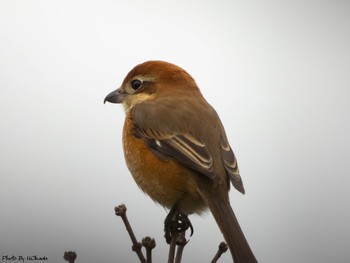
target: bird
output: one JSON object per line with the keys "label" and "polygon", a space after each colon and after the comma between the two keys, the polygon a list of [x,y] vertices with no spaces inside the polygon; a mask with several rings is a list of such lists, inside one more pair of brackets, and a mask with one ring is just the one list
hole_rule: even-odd
{"label": "bird", "polygon": [[192,76],[179,66],[168,62],[157,60],[150,60],[137,65],[127,74],[119,88],[111,92],[105,97],[104,102],[124,104],[125,117],[122,135],[123,147],[126,164],[136,183],[142,191],[146,193],[153,200],[171,211],[178,211],[185,218],[191,214],[201,214],[209,209],[218,225],[230,250],[234,263],[252,263],[257,261],[244,235],[231,206],[228,193],[230,189],[230,184],[241,193],[245,193],[236,158],[229,143],[224,127],[215,109],[206,101]]}

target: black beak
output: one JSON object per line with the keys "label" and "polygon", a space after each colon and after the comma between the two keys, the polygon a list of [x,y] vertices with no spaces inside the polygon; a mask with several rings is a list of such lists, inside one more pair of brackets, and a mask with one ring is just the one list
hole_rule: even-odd
{"label": "black beak", "polygon": [[106,96],[104,100],[104,105],[106,102],[107,101],[111,103],[122,103],[124,99],[127,94],[123,93],[121,93],[120,88],[110,93]]}

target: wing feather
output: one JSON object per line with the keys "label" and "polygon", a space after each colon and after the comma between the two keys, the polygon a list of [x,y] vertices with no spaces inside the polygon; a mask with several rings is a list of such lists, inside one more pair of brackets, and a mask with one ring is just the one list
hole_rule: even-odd
{"label": "wing feather", "polygon": [[190,134],[167,134],[156,131],[149,129],[136,128],[134,133],[136,137],[143,139],[145,142],[158,157],[163,160],[169,159],[173,159],[190,168],[194,169],[200,173],[205,175],[210,178],[214,178],[215,176],[213,169],[213,161],[211,156],[207,150],[206,145],[202,142],[196,139]]}
{"label": "wing feather", "polygon": [[[216,177],[213,167],[221,162],[226,171],[226,174],[235,188],[244,194],[244,190],[238,167],[236,158],[229,144],[223,127],[214,109],[206,102],[194,104],[186,97],[177,98],[175,105],[173,99],[163,98],[160,103],[153,101],[136,105],[132,108],[131,113],[135,128],[134,135],[143,140],[153,153],[161,160],[167,160],[171,159],[212,179]],[[190,125],[195,119],[199,119],[209,128],[213,121],[216,128],[210,133],[205,136],[214,136],[219,139],[217,145],[219,152],[221,160],[217,159],[213,160],[210,149],[213,151],[213,145],[206,145],[206,141],[201,141],[201,131],[196,131],[195,135],[191,132]],[[194,113],[200,113],[200,117],[199,115]]]}
{"label": "wing feather", "polygon": [[220,142],[221,156],[226,170],[231,182],[236,189],[242,193],[244,193],[245,192],[243,186],[240,174],[238,165],[237,160],[230,146],[226,140],[222,138]]}

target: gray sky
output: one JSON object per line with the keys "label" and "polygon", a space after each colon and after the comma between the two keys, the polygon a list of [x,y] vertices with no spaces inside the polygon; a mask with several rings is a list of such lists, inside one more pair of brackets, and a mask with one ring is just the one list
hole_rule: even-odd
{"label": "gray sky", "polygon": [[[61,262],[64,250],[75,250],[79,256],[77,262],[138,262],[131,250],[130,242],[121,220],[114,215],[114,206],[124,202],[128,207],[128,215],[138,238],[150,235],[156,239],[155,262],[165,262],[168,248],[163,239],[163,221],[167,213],[138,189],[124,163],[121,141],[124,112],[120,105],[103,105],[104,95],[117,88],[131,67],[147,60],[159,59],[174,63],[184,68],[195,78],[205,97],[219,113],[238,160],[246,191],[244,196],[235,191],[229,193],[233,208],[252,248],[260,262],[350,262],[349,172],[350,168],[350,79],[350,1],[117,1],[12,1],[0,0],[0,112],[1,128],[0,255],[26,256],[31,255],[47,256],[50,262]],[[209,262],[223,238],[211,215],[202,216],[190,216],[196,232],[185,249],[184,262]],[[228,252],[219,262],[231,262]]]}

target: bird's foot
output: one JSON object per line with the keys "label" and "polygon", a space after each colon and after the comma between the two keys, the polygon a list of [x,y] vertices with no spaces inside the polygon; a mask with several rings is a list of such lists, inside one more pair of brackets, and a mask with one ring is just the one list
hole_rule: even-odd
{"label": "bird's foot", "polygon": [[191,223],[187,215],[178,212],[175,216],[174,213],[169,213],[164,222],[164,229],[165,233],[164,237],[165,237],[167,243],[170,244],[171,240],[171,237],[175,234],[186,231],[189,227],[191,231],[190,236],[192,236],[194,231]]}

